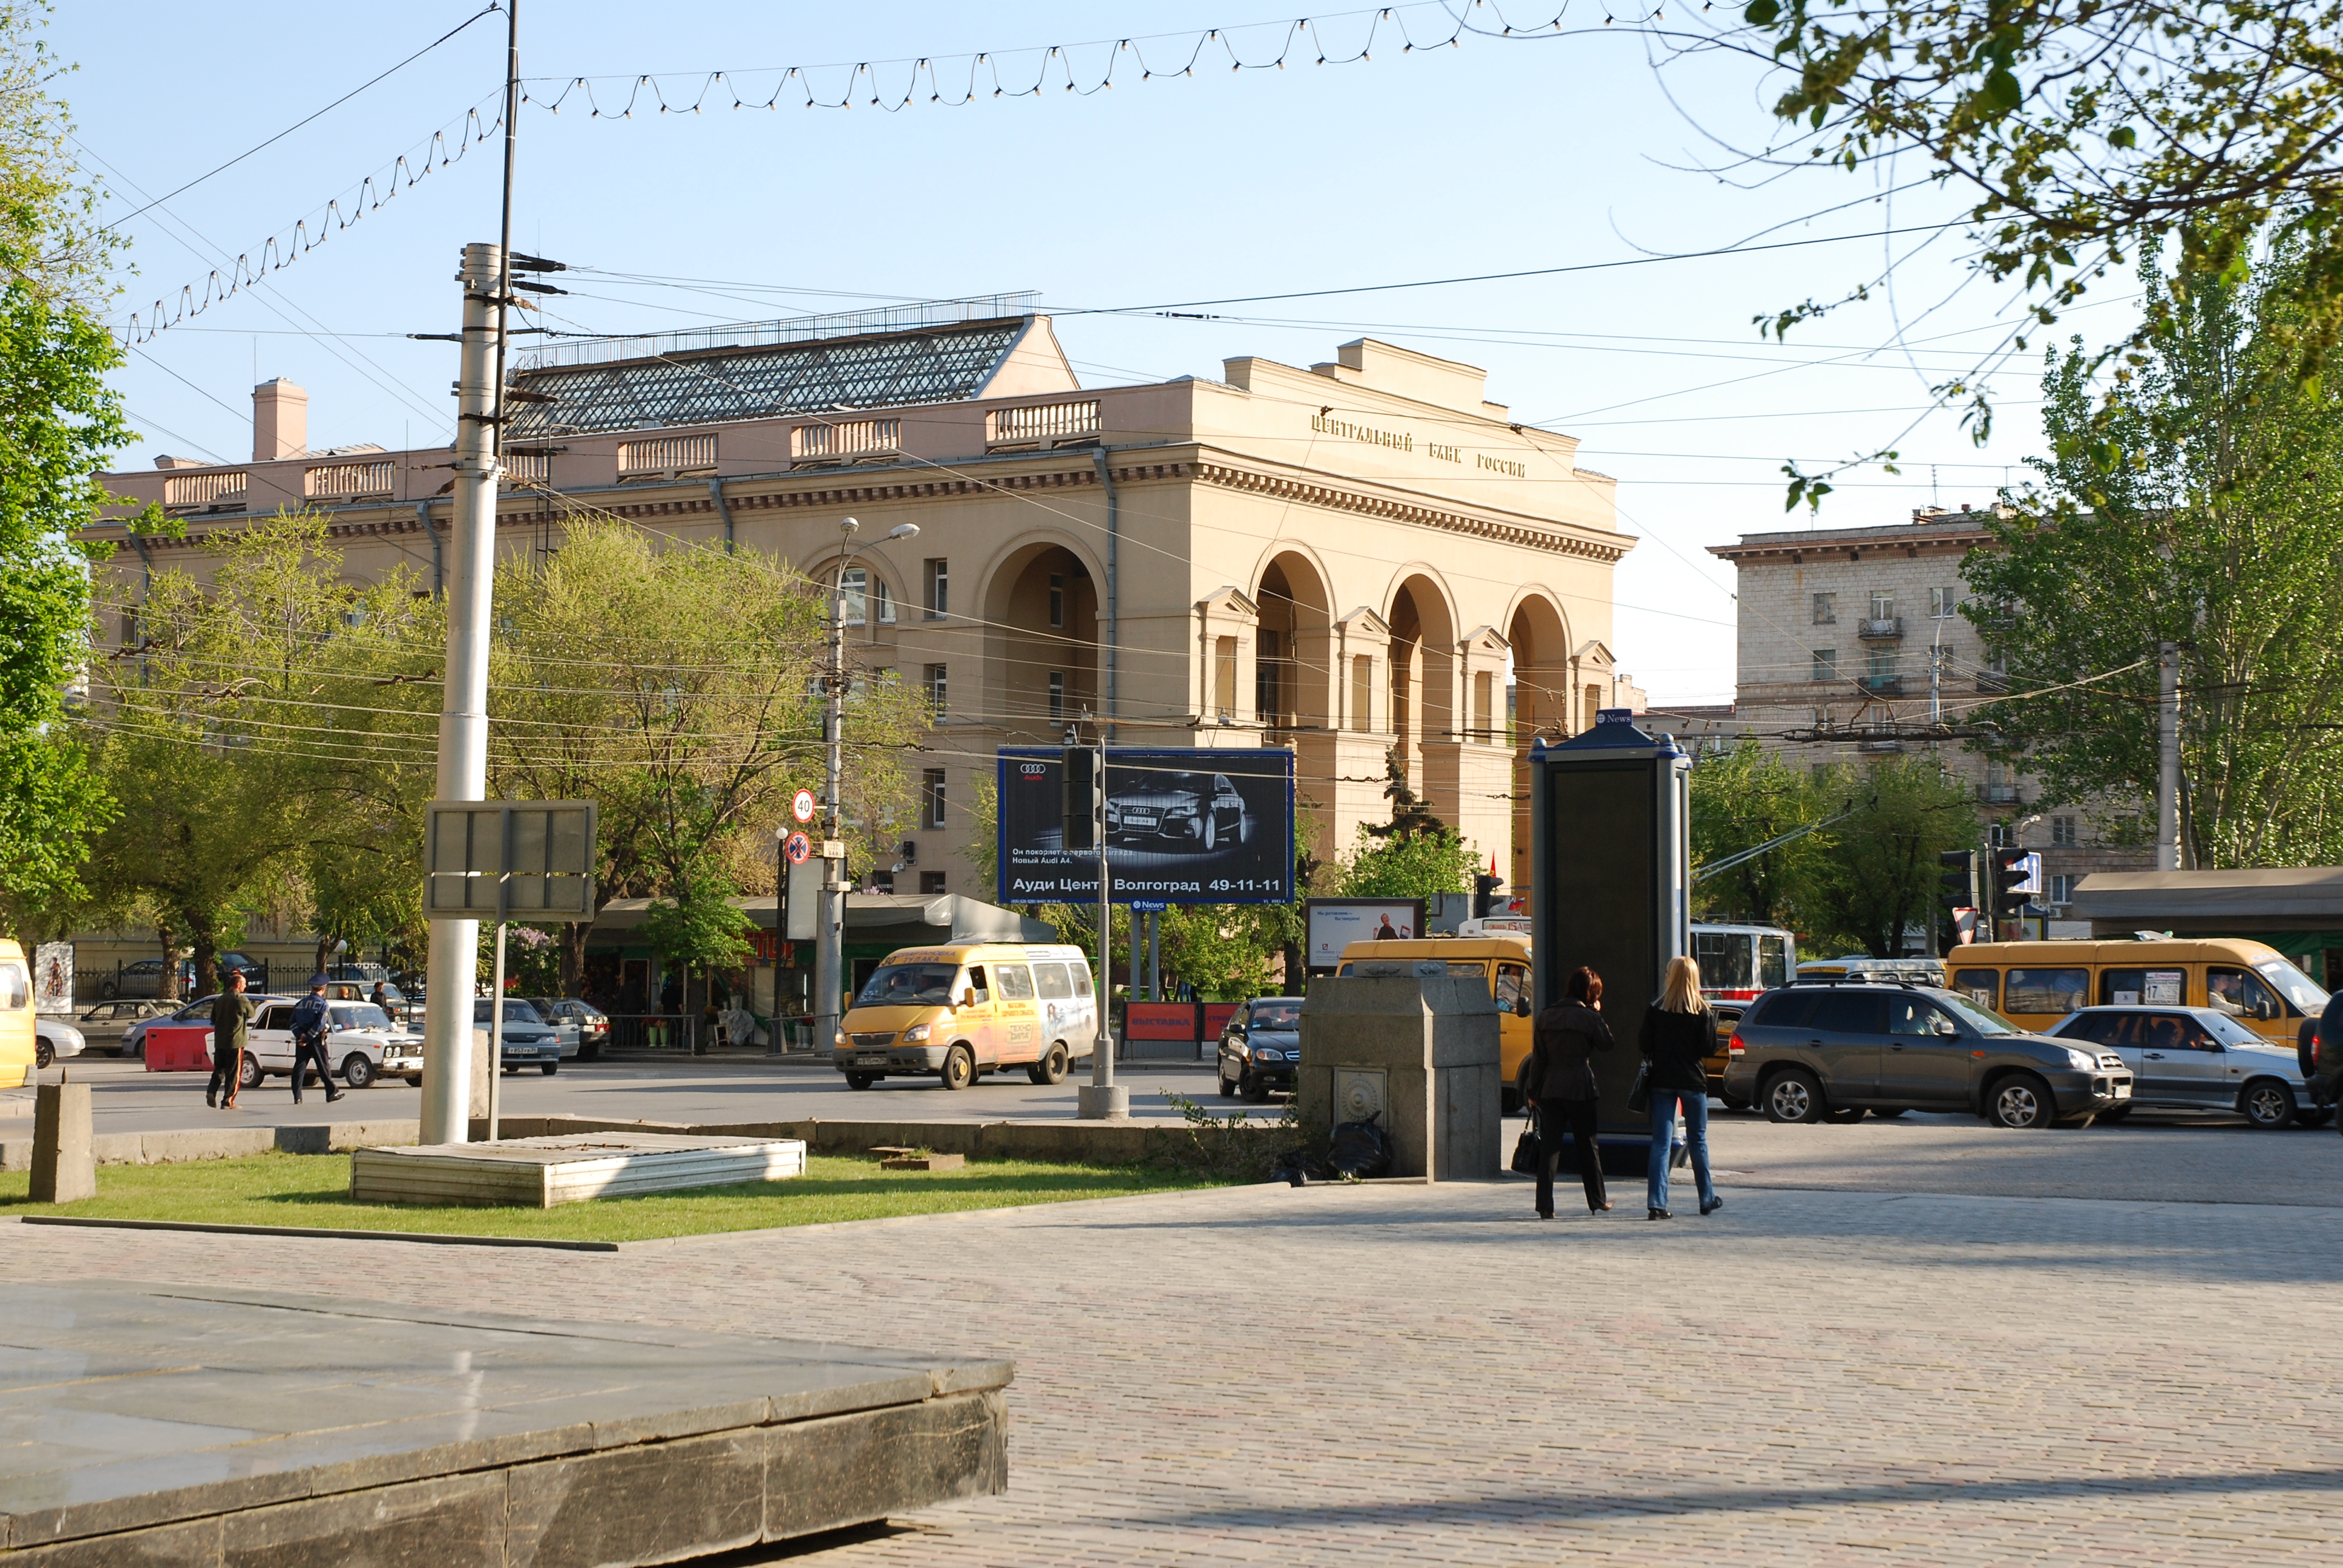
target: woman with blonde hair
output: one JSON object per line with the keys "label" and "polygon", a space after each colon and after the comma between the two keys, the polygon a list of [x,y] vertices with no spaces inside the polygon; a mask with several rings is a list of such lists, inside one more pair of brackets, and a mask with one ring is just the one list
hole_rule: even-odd
{"label": "woman with blonde hair", "polygon": [[1697,963],[1690,956],[1677,956],[1666,967],[1662,995],[1645,1010],[1638,1043],[1646,1066],[1651,1135],[1647,1176],[1647,1218],[1654,1221],[1670,1219],[1668,1183],[1674,1125],[1681,1103],[1701,1213],[1704,1216],[1723,1206],[1712,1181],[1707,1145],[1707,1080],[1704,1059],[1714,1051],[1715,1018],[1702,994]]}

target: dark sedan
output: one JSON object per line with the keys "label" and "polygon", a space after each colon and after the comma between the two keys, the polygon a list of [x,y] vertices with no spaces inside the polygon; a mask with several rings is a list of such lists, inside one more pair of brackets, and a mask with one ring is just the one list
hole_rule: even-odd
{"label": "dark sedan", "polygon": [[1301,1055],[1299,1023],[1301,999],[1292,997],[1257,997],[1232,1015],[1220,1038],[1218,1073],[1220,1091],[1224,1098],[1239,1094],[1254,1102],[1265,1101],[1272,1091],[1292,1091]]}
{"label": "dark sedan", "polygon": [[1108,799],[1105,809],[1108,836],[1114,842],[1206,851],[1250,839],[1250,822],[1242,796],[1225,775],[1177,772],[1150,777],[1143,788],[1129,788]]}

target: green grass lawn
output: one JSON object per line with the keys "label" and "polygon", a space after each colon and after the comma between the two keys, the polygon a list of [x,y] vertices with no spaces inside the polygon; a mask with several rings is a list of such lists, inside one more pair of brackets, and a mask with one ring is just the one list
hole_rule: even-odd
{"label": "green grass lawn", "polygon": [[348,1199],[349,1156],[270,1153],[250,1158],[146,1166],[100,1165],[96,1198],[61,1206],[29,1202],[29,1172],[0,1172],[0,1217],[35,1212],[93,1217],[616,1241],[1061,1201],[1216,1185],[1210,1176],[1142,1167],[1100,1167],[1021,1161],[971,1162],[961,1170],[934,1172],[882,1171],[873,1158],[812,1157],[802,1177],[659,1195],[620,1197],[564,1205],[548,1210],[357,1203]]}

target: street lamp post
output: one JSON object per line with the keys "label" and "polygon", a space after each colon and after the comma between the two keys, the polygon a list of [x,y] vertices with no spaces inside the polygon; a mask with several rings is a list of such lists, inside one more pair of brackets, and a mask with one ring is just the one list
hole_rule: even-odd
{"label": "street lamp post", "polygon": [[[859,520],[850,517],[840,520],[841,551],[831,592],[827,675],[829,701],[825,722],[825,838],[833,841],[840,838],[843,767],[843,708],[849,684],[845,665],[845,577],[857,551],[854,538],[860,528]],[[825,854],[823,860],[821,909],[816,945],[814,1015],[815,1039],[834,1046],[839,1042],[840,1008],[842,999],[842,945],[844,908],[843,859]],[[884,538],[889,542],[913,538],[921,530],[914,522],[894,527]]]}

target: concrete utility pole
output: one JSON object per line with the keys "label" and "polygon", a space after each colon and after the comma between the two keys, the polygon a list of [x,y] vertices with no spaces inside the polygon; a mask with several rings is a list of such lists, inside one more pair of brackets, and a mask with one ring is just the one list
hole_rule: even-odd
{"label": "concrete utility pole", "polygon": [[2178,870],[2182,866],[2179,818],[2180,761],[2179,729],[2179,670],[2177,644],[2164,641],[2158,648],[2159,697],[2158,700],[2159,768],[2157,789],[2157,864],[2158,870]]}
{"label": "concrete utility pole", "polygon": [[[477,801],[486,799],[487,698],[498,470],[493,422],[499,401],[493,368],[503,325],[505,259],[500,246],[478,243],[465,247],[458,279],[464,289],[449,570],[447,598],[447,640],[434,799],[446,801]],[[467,1141],[469,1129],[473,997],[477,981],[478,920],[434,919],[429,923],[420,1140],[427,1144]]]}
{"label": "concrete utility pole", "polygon": [[1092,839],[1096,849],[1099,881],[1098,979],[1095,1000],[1096,1030],[1094,1038],[1091,1084],[1077,1087],[1078,1118],[1087,1120],[1121,1120],[1129,1116],[1129,1090],[1114,1082],[1113,1039],[1111,1027],[1111,898],[1108,833],[1103,807],[1107,785],[1108,750],[1103,741],[1106,728],[1101,725],[1097,750],[1097,786],[1092,805]]}
{"label": "concrete utility pole", "polygon": [[[825,833],[830,841],[841,837],[843,705],[850,687],[845,660],[845,578],[854,558],[858,518],[841,518],[841,550],[831,593],[827,677],[829,701],[825,722]],[[842,932],[845,900],[843,858],[823,857],[820,919],[817,934],[815,970],[814,1035],[819,1049],[830,1049],[837,1043],[842,990]],[[884,538],[890,542],[914,538],[920,531],[918,524],[905,523],[891,529]],[[870,597],[866,586],[864,599],[867,624]]]}

